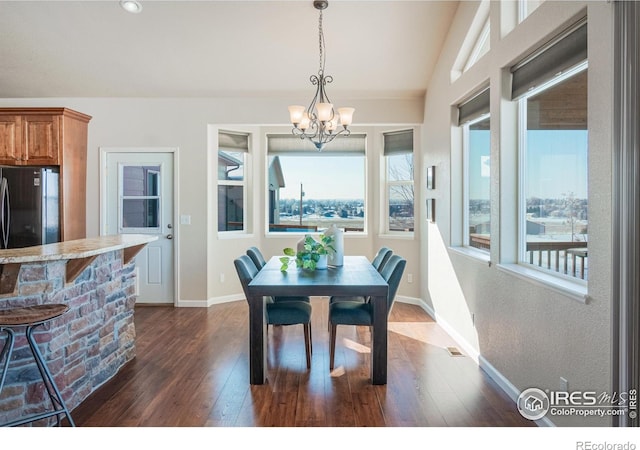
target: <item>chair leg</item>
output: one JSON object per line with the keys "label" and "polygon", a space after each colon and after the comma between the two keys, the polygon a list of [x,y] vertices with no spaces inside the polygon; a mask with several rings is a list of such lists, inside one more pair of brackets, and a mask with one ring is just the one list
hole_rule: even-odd
{"label": "chair leg", "polygon": [[56,414],[57,426],[61,426],[60,416],[64,413],[71,427],[75,427],[75,424],[52,375],[49,370],[33,336],[34,329],[41,324],[37,324],[33,326],[31,325],[27,327],[26,332],[27,341],[30,347],[45,386]]}
{"label": "chair leg", "polygon": [[14,334],[13,330],[8,328],[0,330],[5,332],[7,336],[3,348],[2,352],[0,354],[0,361],[2,361],[5,357],[5,361],[1,377],[0,378],[0,393],[1,393],[5,382],[9,364],[13,350],[14,342]]}
{"label": "chair leg", "polygon": [[304,329],[305,347],[305,348],[307,367],[309,370],[311,367],[311,329],[310,324],[303,324]]}
{"label": "chair leg", "polygon": [[336,330],[337,326],[333,324],[330,324],[330,370],[334,369],[335,348],[336,338]]}

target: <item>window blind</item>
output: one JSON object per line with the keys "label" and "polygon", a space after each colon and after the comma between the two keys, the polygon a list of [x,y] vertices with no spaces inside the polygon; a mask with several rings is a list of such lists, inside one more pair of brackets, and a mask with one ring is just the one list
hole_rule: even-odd
{"label": "window blind", "polygon": [[362,134],[352,134],[348,136],[338,136],[319,153],[315,146],[307,140],[291,134],[269,134],[267,137],[267,150],[269,155],[311,156],[331,155],[342,156],[364,156],[366,148],[366,135]]}
{"label": "window blind", "polygon": [[511,99],[515,100],[525,95],[528,91],[549,81],[571,68],[587,60],[587,22],[583,20],[566,31],[529,57],[511,68],[512,78]]}
{"label": "window blind", "polygon": [[488,87],[478,94],[469,99],[458,106],[458,125],[460,126],[486,114],[490,113],[490,91]]}
{"label": "window blind", "polygon": [[387,156],[401,154],[413,153],[413,130],[403,130],[394,132],[384,133],[384,156]]}
{"label": "window blind", "polygon": [[249,148],[249,135],[245,134],[238,133],[234,133],[223,131],[219,131],[218,136],[218,146],[219,150],[223,150],[237,152],[248,152]]}

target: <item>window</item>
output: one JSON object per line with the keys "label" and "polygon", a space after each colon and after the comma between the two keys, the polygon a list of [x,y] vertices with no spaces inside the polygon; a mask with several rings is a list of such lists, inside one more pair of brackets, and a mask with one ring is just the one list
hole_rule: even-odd
{"label": "window", "polygon": [[470,54],[468,60],[467,60],[463,69],[463,72],[465,72],[471,67],[485,54],[490,50],[490,20],[487,11],[487,16],[486,20]]}
{"label": "window", "polygon": [[490,172],[490,117],[484,117],[468,124],[465,128],[465,163],[466,167],[465,174],[465,197],[466,213],[465,228],[468,232],[465,239],[465,245],[477,248],[486,251],[490,251],[491,231]]}
{"label": "window", "polygon": [[218,136],[218,232],[235,231],[246,231],[245,214],[247,210],[246,199],[246,156],[248,152],[249,135],[245,134],[219,131]]}
{"label": "window", "polygon": [[295,232],[302,233],[313,232],[325,229],[334,224],[348,232],[364,232],[366,223],[365,186],[366,160],[365,153],[366,136],[353,134],[347,137],[339,137],[325,147],[322,152],[318,152],[312,144],[296,136],[272,134],[268,136],[268,231],[275,233]]}
{"label": "window", "polygon": [[491,242],[490,160],[490,120],[489,116],[490,100],[490,92],[488,88],[459,105],[458,110],[458,124],[463,126],[463,172],[464,188],[463,201],[464,205],[463,224],[463,245],[489,252]]}
{"label": "window", "polygon": [[519,22],[521,22],[525,19],[546,0],[519,0],[518,6]]}
{"label": "window", "polygon": [[386,218],[386,232],[414,232],[414,191],[413,136],[413,129],[394,132],[384,133],[384,155],[386,171],[386,203],[388,214]]}
{"label": "window", "polygon": [[[527,69],[515,68],[512,90],[524,92],[519,98],[521,138],[520,163],[520,231],[519,250],[521,262],[566,276],[583,279],[588,279],[588,150],[587,95],[586,24],[570,32],[562,39],[527,64],[535,64]],[[518,70],[526,70],[526,76],[516,77]],[[524,85],[519,83],[525,79],[529,81]],[[570,68],[567,62],[573,61]]]}
{"label": "window", "polygon": [[120,165],[121,176],[120,197],[121,204],[119,209],[120,215],[120,222],[119,231],[125,231],[131,232],[136,229],[146,232],[160,229],[160,214],[161,200],[159,188],[161,166]]}

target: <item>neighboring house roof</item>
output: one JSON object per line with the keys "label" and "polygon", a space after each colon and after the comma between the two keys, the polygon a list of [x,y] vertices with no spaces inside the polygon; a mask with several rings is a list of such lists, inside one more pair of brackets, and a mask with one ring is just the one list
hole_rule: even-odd
{"label": "neighboring house roof", "polygon": [[273,160],[269,166],[269,187],[273,190],[277,188],[285,188],[285,182],[283,173],[279,158],[279,156],[275,156]]}

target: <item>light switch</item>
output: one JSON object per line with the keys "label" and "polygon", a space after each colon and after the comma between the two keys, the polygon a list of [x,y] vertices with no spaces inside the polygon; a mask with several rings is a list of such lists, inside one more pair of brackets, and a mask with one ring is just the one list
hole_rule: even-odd
{"label": "light switch", "polygon": [[181,225],[190,225],[191,223],[191,216],[189,215],[181,215],[180,217],[180,221]]}

